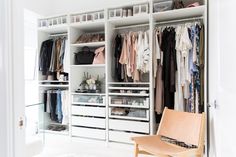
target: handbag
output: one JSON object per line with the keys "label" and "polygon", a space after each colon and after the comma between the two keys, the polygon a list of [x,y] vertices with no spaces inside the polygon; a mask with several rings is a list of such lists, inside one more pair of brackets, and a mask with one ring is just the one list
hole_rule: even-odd
{"label": "handbag", "polygon": [[75,64],[79,65],[82,64],[92,64],[94,59],[95,54],[93,53],[95,52],[90,51],[89,47],[86,46],[81,49],[83,50],[77,53],[75,53]]}
{"label": "handbag", "polygon": [[182,0],[174,0],[173,5],[173,9],[178,9],[185,8],[184,4]]}
{"label": "handbag", "polygon": [[95,54],[93,62],[93,64],[105,64],[105,47],[99,47],[101,48],[97,48],[95,51]]}

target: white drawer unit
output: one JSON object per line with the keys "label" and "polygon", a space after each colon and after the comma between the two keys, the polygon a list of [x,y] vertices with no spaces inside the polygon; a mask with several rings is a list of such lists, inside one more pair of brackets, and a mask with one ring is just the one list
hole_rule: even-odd
{"label": "white drawer unit", "polygon": [[117,142],[128,143],[132,143],[134,142],[130,139],[133,137],[140,136],[145,136],[145,134],[130,133],[126,132],[116,131],[109,131],[109,141]]}
{"label": "white drawer unit", "polygon": [[105,117],[105,109],[104,107],[100,107],[86,106],[72,106],[72,115],[90,116],[97,117]]}
{"label": "white drawer unit", "polygon": [[109,122],[109,129],[115,130],[119,130],[130,131],[144,133],[149,133],[149,122],[144,122],[132,121],[122,120],[110,119]]}
{"label": "white drawer unit", "polygon": [[97,129],[86,128],[80,127],[72,127],[72,136],[80,137],[91,138],[105,140],[105,134],[106,136],[105,130]]}
{"label": "white drawer unit", "polygon": [[75,126],[83,126],[87,127],[100,128],[105,128],[105,119],[103,118],[98,118],[88,117],[72,116],[72,125]]}

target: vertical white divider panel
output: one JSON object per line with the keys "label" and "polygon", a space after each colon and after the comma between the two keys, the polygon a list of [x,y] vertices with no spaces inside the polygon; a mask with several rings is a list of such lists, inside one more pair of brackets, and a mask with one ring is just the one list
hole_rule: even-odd
{"label": "vertical white divider panel", "polygon": [[[108,118],[109,113],[109,109],[108,92],[108,76],[109,72],[108,72],[109,70],[107,69],[111,66],[107,66],[110,65],[110,59],[107,58],[109,58],[108,55],[110,55],[111,44],[110,43],[110,30],[111,28],[109,27],[108,18],[108,11],[107,7],[104,11],[105,27],[105,54],[106,52],[105,57],[105,78],[106,76],[105,81],[105,109],[106,117],[105,115],[106,125],[106,144],[108,147],[109,137],[109,116]],[[109,45],[108,43],[109,41]]]}
{"label": "vertical white divider panel", "polygon": [[[72,78],[71,76],[72,72],[71,67],[70,65],[69,76],[69,136],[71,140],[72,134],[72,123],[71,118],[72,120],[71,115],[72,104],[71,101],[72,103],[71,88],[71,78]],[[68,42],[68,51],[70,58],[69,65],[73,64],[72,63],[71,58],[72,53],[71,52],[71,32],[70,21],[71,23],[70,18],[70,14],[69,14],[67,19],[68,23],[68,32],[67,36]]]}
{"label": "vertical white divider panel", "polygon": [[204,17],[204,35],[205,37],[204,42],[204,54],[205,58],[204,63],[205,66],[203,67],[205,68],[204,75],[205,76],[204,81],[204,109],[206,116],[205,133],[206,131],[205,142],[205,154],[207,157],[208,153],[208,135],[208,0],[204,0],[205,9],[203,17]]}
{"label": "vertical white divider panel", "polygon": [[150,115],[150,134],[153,135],[156,129],[156,124],[154,108],[154,86],[153,69],[153,43],[154,45],[153,38],[154,25],[153,18],[153,2],[154,1],[150,0],[149,5],[149,13],[150,11],[149,18],[149,29],[150,27],[149,33],[149,37],[150,53],[151,51],[150,58],[150,73],[149,79],[150,101],[150,111],[149,109]]}

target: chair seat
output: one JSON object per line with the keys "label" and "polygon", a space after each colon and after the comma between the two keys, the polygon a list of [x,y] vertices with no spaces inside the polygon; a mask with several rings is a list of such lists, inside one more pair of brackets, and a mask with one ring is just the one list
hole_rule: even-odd
{"label": "chair seat", "polygon": [[144,151],[154,155],[165,155],[174,156],[179,155],[188,151],[188,152],[192,150],[193,151],[197,150],[195,149],[188,149],[175,145],[171,144],[161,140],[161,138],[159,135],[155,135],[153,136],[149,136],[137,137],[133,137],[132,140],[134,140],[137,145],[138,143],[138,145],[141,150],[146,150]]}

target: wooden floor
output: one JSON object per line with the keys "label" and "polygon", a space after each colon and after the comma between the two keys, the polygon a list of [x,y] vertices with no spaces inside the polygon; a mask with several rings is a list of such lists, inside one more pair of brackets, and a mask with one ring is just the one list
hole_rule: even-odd
{"label": "wooden floor", "polygon": [[[72,138],[72,139],[65,136],[54,135],[48,134],[49,135],[45,135],[45,144],[43,152],[35,157],[133,157],[134,155],[134,150],[133,145],[120,144],[112,143],[107,146],[105,142],[99,141],[89,140],[77,138]],[[144,156],[140,155],[140,157],[147,157],[149,156]]]}

